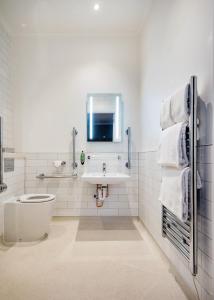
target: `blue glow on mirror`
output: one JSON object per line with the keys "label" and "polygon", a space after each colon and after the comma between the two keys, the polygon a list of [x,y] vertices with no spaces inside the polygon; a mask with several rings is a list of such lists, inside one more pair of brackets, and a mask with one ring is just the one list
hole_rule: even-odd
{"label": "blue glow on mirror", "polygon": [[93,97],[90,97],[89,107],[90,121],[90,126],[89,124],[90,128],[90,132],[89,136],[90,140],[93,140]]}
{"label": "blue glow on mirror", "polygon": [[120,138],[119,134],[120,120],[120,99],[118,95],[116,98],[115,116],[115,139],[117,142]]}

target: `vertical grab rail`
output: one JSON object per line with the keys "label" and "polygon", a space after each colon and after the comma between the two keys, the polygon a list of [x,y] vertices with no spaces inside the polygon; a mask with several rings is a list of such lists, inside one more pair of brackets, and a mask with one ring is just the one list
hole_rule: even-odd
{"label": "vertical grab rail", "polygon": [[3,181],[3,139],[2,135],[3,130],[2,125],[2,117],[0,117],[0,193],[4,192],[7,188],[7,186]]}
{"label": "vertical grab rail", "polygon": [[197,77],[192,75],[190,82],[190,116],[189,120],[190,136],[190,169],[191,167],[190,184],[191,187],[190,192],[191,214],[191,238],[190,265],[191,271],[194,276],[197,274],[198,264],[198,228],[197,223],[198,225],[197,210],[197,100],[198,96],[197,91]]}
{"label": "vertical grab rail", "polygon": [[78,133],[78,132],[74,126],[72,131],[73,143],[73,164],[72,162],[73,171],[75,171],[78,165],[76,161],[76,136]]}
{"label": "vertical grab rail", "polygon": [[127,131],[126,129],[126,133],[128,137],[128,161],[126,163],[126,167],[129,169],[131,169],[131,127],[128,127]]}

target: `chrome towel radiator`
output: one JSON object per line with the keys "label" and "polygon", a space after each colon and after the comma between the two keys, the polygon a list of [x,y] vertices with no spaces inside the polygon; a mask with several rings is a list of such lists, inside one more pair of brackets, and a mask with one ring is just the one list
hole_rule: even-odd
{"label": "chrome towel radiator", "polygon": [[163,237],[166,237],[183,255],[189,262],[190,269],[194,277],[198,271],[198,239],[197,200],[198,196],[197,185],[197,121],[197,101],[198,97],[197,92],[197,76],[192,76],[189,83],[188,88],[188,98],[189,120],[189,132],[187,132],[187,142],[188,152],[190,164],[189,163],[190,171],[190,182],[189,205],[189,216],[187,222],[183,222],[178,219],[174,214],[169,211],[166,207],[162,206],[162,231]]}

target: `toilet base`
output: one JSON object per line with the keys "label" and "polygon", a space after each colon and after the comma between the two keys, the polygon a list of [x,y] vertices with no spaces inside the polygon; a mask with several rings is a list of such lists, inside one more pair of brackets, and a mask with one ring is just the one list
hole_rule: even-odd
{"label": "toilet base", "polygon": [[27,246],[33,246],[38,244],[48,239],[49,234],[45,233],[44,236],[43,235],[40,239],[33,241],[21,241],[23,240],[17,241],[12,241],[14,242],[10,241],[10,242],[5,240],[4,237],[4,235],[2,235],[0,239],[1,239],[2,246],[3,245],[7,247],[11,247],[14,246],[18,247]]}
{"label": "toilet base", "polygon": [[18,198],[14,198],[4,203],[4,228],[3,239],[4,243],[31,242],[44,240],[43,239],[48,236],[50,229],[50,224],[52,215],[53,204],[56,200],[38,203],[24,203],[20,202]]}

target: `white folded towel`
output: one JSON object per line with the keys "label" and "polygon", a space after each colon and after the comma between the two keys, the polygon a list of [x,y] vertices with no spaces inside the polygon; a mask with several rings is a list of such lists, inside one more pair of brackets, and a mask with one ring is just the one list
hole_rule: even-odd
{"label": "white folded towel", "polygon": [[[190,168],[188,167],[181,170],[171,169],[166,169],[168,168],[163,169],[162,181],[159,200],[161,201],[162,205],[168,209],[181,220],[184,222],[186,222],[188,218],[189,209],[190,177]],[[199,190],[202,186],[200,176],[197,171],[197,187]]]}
{"label": "white folded towel", "polygon": [[176,91],[176,93],[175,94],[171,96],[170,115],[171,118],[174,123],[176,123],[188,121],[189,115],[188,116],[189,111],[188,106],[188,95],[189,85],[185,85],[185,86]]}
{"label": "white folded towel", "polygon": [[176,124],[162,131],[162,133],[159,150],[159,158],[158,162],[161,166],[165,166],[179,168],[183,168],[188,166],[189,162],[187,155],[186,141],[186,137],[187,123],[181,123],[183,122]]}
{"label": "white folded towel", "polygon": [[188,202],[189,196],[188,198],[189,188],[189,180],[190,168],[188,167],[181,170],[175,170],[173,169],[165,171],[166,172],[162,177],[161,189],[160,194],[159,200],[161,201],[162,205],[166,207],[168,209],[181,220],[185,222],[187,221],[189,208]]}
{"label": "white folded towel", "polygon": [[171,98],[169,98],[164,101],[163,101],[161,105],[160,120],[160,125],[162,129],[168,128],[169,127],[173,125],[174,123],[171,117]]}
{"label": "white folded towel", "polygon": [[188,101],[188,97],[189,85],[186,85],[178,90],[171,96],[164,100],[161,105],[160,120],[160,124],[162,129],[165,129],[175,124],[180,122],[184,122],[188,121],[189,114]]}

